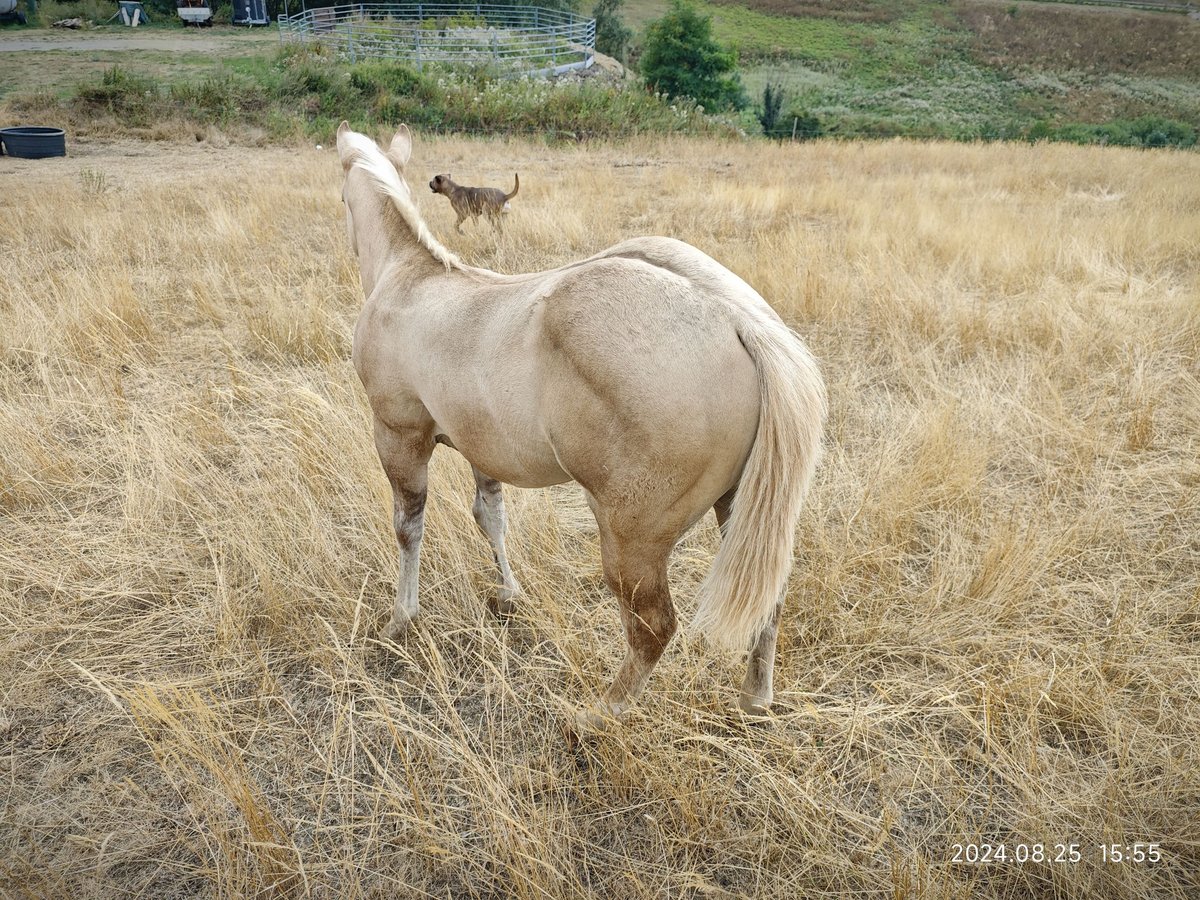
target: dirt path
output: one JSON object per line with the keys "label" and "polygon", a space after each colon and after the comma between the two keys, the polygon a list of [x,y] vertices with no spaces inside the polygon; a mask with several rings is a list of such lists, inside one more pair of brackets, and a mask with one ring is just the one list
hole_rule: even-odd
{"label": "dirt path", "polygon": [[172,31],[124,28],[120,31],[100,28],[90,31],[25,31],[18,35],[0,36],[0,52],[51,51],[115,51],[138,50],[210,52],[224,50],[246,50],[248,45],[278,42],[278,34],[272,30],[264,29],[244,30],[185,30],[181,27],[179,31]]}
{"label": "dirt path", "polygon": [[83,172],[102,173],[105,187],[117,189],[145,182],[149,179],[187,179],[204,178],[207,174],[252,165],[257,169],[284,165],[289,160],[295,160],[297,153],[328,154],[330,170],[336,169],[335,149],[331,147],[299,149],[292,147],[249,148],[237,146],[217,146],[211,143],[173,143],[126,140],[101,140],[77,137],[68,140],[68,157],[36,160],[0,156],[0,192],[4,191],[9,179],[30,180],[45,179],[51,183],[72,182],[79,183]]}
{"label": "dirt path", "polygon": [[123,39],[111,37],[88,38],[84,39],[70,38],[55,40],[43,38],[0,39],[0,52],[41,51],[82,51],[165,50],[188,51],[214,51],[226,46],[222,42],[201,37],[187,39],[173,36],[158,38],[135,38]]}

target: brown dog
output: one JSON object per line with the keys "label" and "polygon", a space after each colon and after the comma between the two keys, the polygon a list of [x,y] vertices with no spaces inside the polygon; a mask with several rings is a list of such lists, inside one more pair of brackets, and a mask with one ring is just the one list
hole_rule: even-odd
{"label": "brown dog", "polygon": [[511,193],[505,194],[502,189],[482,187],[467,187],[458,185],[452,181],[449,174],[436,175],[429,183],[431,191],[447,196],[457,216],[456,229],[461,234],[461,223],[468,218],[474,219],[484,214],[495,229],[502,230],[502,214],[509,210],[509,200],[516,195],[519,189],[519,177],[514,174],[515,186]]}

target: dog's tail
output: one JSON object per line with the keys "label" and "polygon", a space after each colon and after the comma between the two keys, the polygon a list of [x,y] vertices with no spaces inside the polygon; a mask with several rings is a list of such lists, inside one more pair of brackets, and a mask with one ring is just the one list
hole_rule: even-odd
{"label": "dog's tail", "polygon": [[516,195],[519,190],[519,176],[514,172],[515,185],[511,193],[506,194],[504,198],[506,202]]}

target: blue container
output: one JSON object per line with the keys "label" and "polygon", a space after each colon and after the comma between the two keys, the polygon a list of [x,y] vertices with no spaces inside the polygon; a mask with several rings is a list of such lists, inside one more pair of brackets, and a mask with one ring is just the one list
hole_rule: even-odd
{"label": "blue container", "polygon": [[64,129],[41,126],[17,126],[0,129],[0,141],[6,154],[15,157],[34,159],[50,157],[61,157],[66,155]]}

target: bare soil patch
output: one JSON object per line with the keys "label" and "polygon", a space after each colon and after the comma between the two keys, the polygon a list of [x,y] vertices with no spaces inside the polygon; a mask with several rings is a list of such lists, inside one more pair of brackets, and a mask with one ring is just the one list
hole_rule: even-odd
{"label": "bare soil patch", "polygon": [[241,51],[266,44],[278,43],[278,36],[267,30],[250,31],[228,29],[184,30],[169,32],[157,29],[140,31],[125,28],[120,31],[105,29],[66,32],[43,30],[26,30],[10,34],[0,32],[0,53],[44,51],[191,51],[211,53],[221,51]]}

